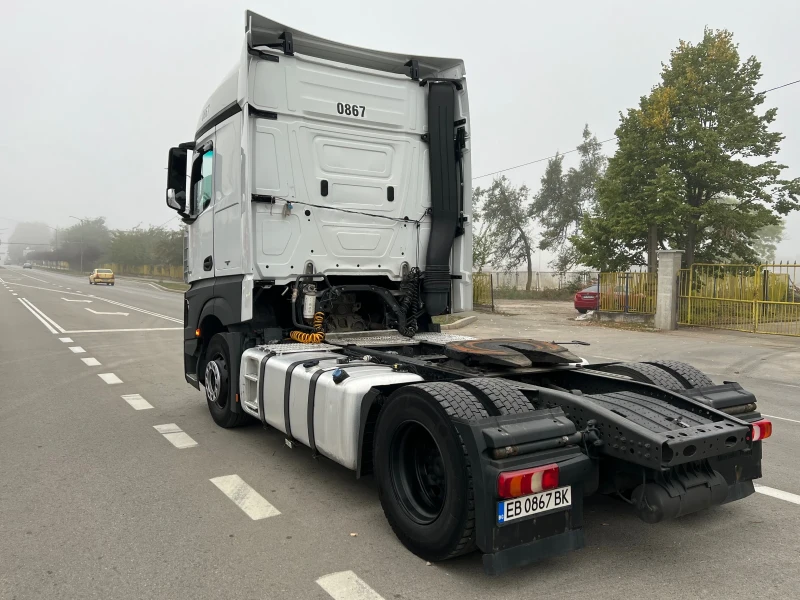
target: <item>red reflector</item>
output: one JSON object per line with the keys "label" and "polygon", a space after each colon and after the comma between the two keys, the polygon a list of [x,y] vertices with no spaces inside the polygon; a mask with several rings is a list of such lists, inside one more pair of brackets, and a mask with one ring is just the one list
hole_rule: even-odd
{"label": "red reflector", "polygon": [[763,418],[762,420],[751,423],[752,429],[752,437],[753,441],[758,441],[766,439],[770,437],[772,433],[772,422]]}
{"label": "red reflector", "polygon": [[543,466],[515,471],[503,472],[498,475],[498,495],[502,498],[512,498],[531,494],[558,487],[559,483],[559,468],[556,463]]}

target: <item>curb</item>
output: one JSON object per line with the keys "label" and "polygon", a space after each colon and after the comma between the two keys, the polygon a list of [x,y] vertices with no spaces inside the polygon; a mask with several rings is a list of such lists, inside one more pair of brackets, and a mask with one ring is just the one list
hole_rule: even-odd
{"label": "curb", "polygon": [[443,324],[439,326],[442,331],[448,330],[459,329],[464,327],[474,322],[478,319],[477,315],[471,315],[449,324]]}

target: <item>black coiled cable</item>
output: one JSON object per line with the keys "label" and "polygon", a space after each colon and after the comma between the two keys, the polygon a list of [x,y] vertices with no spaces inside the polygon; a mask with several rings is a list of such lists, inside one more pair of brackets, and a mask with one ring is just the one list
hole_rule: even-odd
{"label": "black coiled cable", "polygon": [[403,298],[400,305],[406,317],[405,327],[398,326],[398,332],[402,335],[408,337],[412,337],[418,332],[418,324],[417,320],[424,310],[420,300],[420,281],[421,273],[419,267],[412,267],[401,284],[400,288]]}

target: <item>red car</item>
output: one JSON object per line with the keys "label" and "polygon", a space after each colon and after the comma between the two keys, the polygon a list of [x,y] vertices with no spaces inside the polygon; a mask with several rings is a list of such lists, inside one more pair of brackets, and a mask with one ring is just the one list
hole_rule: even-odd
{"label": "red car", "polygon": [[576,293],[574,297],[574,308],[580,313],[585,313],[589,310],[598,310],[600,301],[599,286],[597,283]]}

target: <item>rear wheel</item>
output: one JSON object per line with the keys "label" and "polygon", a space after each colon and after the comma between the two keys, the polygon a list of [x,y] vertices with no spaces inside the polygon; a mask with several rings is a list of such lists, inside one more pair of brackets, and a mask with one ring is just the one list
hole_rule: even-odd
{"label": "rear wheel", "polygon": [[456,417],[472,420],[489,417],[480,402],[467,390],[450,382],[408,385],[393,393],[379,415],[375,434],[374,461],[380,499],[387,520],[400,541],[411,551],[425,560],[439,561],[472,551],[475,546],[475,509],[471,465],[464,446],[449,418]]}
{"label": "rear wheel", "polygon": [[713,381],[700,370],[688,364],[677,361],[667,361],[660,360],[656,361],[648,361],[648,364],[656,366],[670,373],[684,384],[686,389],[706,387],[714,385]]}
{"label": "rear wheel", "polygon": [[518,414],[532,411],[534,408],[528,399],[519,389],[521,385],[509,380],[498,378],[471,378],[454,382],[458,385],[466,388],[476,396],[490,415]]}
{"label": "rear wheel", "polygon": [[588,310],[589,309],[577,309],[577,311],[581,314],[586,314]]}
{"label": "rear wheel", "polygon": [[230,428],[239,426],[246,422],[248,418],[244,412],[234,413],[232,409],[233,398],[231,396],[231,377],[236,375],[230,374],[230,354],[227,343],[224,337],[218,334],[212,337],[206,352],[207,363],[205,369],[204,387],[209,410],[214,421],[221,427]]}
{"label": "rear wheel", "polygon": [[673,391],[681,391],[687,388],[677,378],[667,371],[651,364],[634,362],[632,363],[622,363],[604,366],[600,370],[621,375],[627,376],[636,381],[656,385],[665,389]]}

